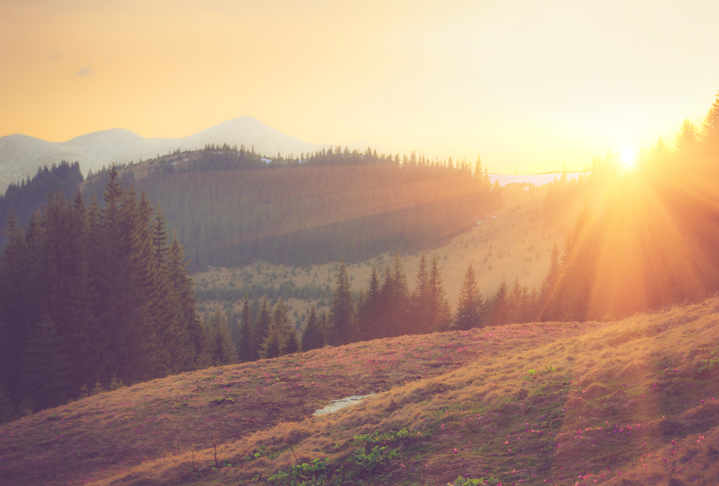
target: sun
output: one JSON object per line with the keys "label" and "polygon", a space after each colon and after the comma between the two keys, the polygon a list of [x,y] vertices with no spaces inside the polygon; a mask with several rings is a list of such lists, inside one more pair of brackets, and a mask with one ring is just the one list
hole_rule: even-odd
{"label": "sun", "polygon": [[625,169],[629,170],[633,170],[635,166],[635,161],[637,154],[636,150],[626,147],[621,150],[621,159],[623,163]]}

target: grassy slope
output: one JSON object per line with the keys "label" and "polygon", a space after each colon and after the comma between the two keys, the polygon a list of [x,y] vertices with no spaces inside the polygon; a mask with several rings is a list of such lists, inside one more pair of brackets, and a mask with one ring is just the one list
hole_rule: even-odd
{"label": "grassy slope", "polygon": [[[696,305],[632,318],[616,323],[544,323],[382,340],[314,351],[306,354],[191,373],[142,384],[92,397],[0,427],[0,483],[5,484],[224,484],[264,484],[271,474],[317,458],[327,458],[329,470],[345,463],[344,474],[364,475],[374,465],[366,484],[442,484],[462,474],[499,478],[506,484],[651,484],[714,484],[719,474],[719,371],[702,369],[719,347],[719,298]],[[375,391],[383,393],[347,410],[317,420],[310,417],[313,410],[336,398]],[[386,446],[384,458],[359,460],[358,449],[369,452],[374,445]],[[219,467],[214,467],[213,437],[216,441]],[[407,428],[406,438],[393,433]],[[235,400],[217,404],[222,397]]]}
{"label": "grassy slope", "polygon": [[[450,304],[454,306],[468,265],[473,265],[481,291],[486,295],[493,294],[504,277],[511,289],[515,278],[531,287],[539,287],[549,267],[552,246],[556,243],[561,247],[565,227],[549,228],[543,223],[542,210],[546,187],[539,187],[526,191],[513,187],[506,188],[504,207],[493,214],[479,226],[455,238],[443,247],[427,252],[429,259],[434,253],[438,256],[442,277]],[[196,273],[192,275],[197,287],[242,288],[245,274],[251,278],[250,283],[276,286],[286,281],[294,281],[297,286],[308,284],[322,285],[327,283],[334,289],[337,263],[329,263],[296,270],[297,276],[292,275],[292,267],[262,263],[260,274],[256,270],[256,264],[234,269],[216,267],[206,272]],[[347,266],[352,290],[366,290],[373,264],[381,270],[392,261],[393,255],[385,254],[365,262]],[[419,261],[419,255],[403,255],[403,260],[410,285],[410,290],[414,288]],[[293,299],[292,308],[304,312],[309,304]],[[212,311],[218,307],[217,303],[204,303],[205,310]],[[233,308],[240,313],[242,301],[238,301]],[[230,282],[234,282],[235,287],[230,287]]]}

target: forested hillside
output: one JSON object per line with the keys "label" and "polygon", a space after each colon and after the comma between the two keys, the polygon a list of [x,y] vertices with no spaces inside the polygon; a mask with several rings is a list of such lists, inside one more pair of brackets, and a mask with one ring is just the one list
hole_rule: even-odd
{"label": "forested hillside", "polygon": [[[478,159],[473,171],[469,164],[427,160],[423,157],[380,156],[369,150],[363,154],[336,148],[297,158],[265,157],[248,150],[226,147],[208,147],[196,153],[177,153],[138,167],[128,166],[121,171],[128,178],[137,172],[137,188],[146,191],[151,202],[157,203],[167,218],[169,227],[177,229],[195,270],[216,266],[233,266],[245,264],[255,259],[298,266],[337,260],[343,255],[348,262],[358,262],[388,250],[412,251],[439,247],[454,236],[468,229],[488,211],[501,206],[501,188],[492,186]],[[105,179],[100,175],[85,186],[85,194],[98,193]]]}
{"label": "forested hillside", "polygon": [[63,161],[58,166],[54,165],[50,168],[46,167],[39,169],[36,175],[17,184],[10,184],[4,195],[0,195],[0,245],[5,241],[5,235],[3,231],[7,222],[8,213],[12,207],[15,214],[16,222],[21,225],[25,225],[32,214],[46,202],[48,196],[51,192],[58,191],[64,198],[70,198],[77,190],[83,179],[78,162],[72,164]]}

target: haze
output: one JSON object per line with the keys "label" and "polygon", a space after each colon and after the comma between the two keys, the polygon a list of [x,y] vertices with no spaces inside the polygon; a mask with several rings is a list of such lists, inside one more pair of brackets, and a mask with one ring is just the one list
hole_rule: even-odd
{"label": "haze", "polygon": [[0,136],[19,133],[58,142],[89,132],[118,127],[130,129],[145,137],[182,137],[235,117],[250,115],[283,132],[309,142],[374,147],[390,152],[420,151],[429,156],[464,158],[473,162],[478,153],[493,172],[524,173],[584,168],[595,155],[650,147],[660,134],[671,145],[683,118],[700,123],[717,90],[719,32],[714,25],[719,9],[717,2],[617,1],[386,2],[288,1],[90,1],[0,0]]}

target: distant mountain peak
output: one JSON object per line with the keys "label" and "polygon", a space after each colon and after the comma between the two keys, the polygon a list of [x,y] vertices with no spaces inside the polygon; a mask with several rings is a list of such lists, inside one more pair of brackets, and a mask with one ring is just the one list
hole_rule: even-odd
{"label": "distant mountain peak", "polygon": [[313,152],[327,146],[309,143],[285,134],[251,116],[242,116],[228,120],[186,137],[178,138],[145,138],[130,130],[122,128],[112,128],[81,135],[64,142],[55,143],[21,134],[16,134],[0,137],[0,194],[4,193],[8,182],[17,182],[36,173],[39,167],[56,164],[63,160],[70,162],[78,161],[84,174],[89,170],[96,171],[112,163],[125,163],[147,159],[176,150],[190,150],[201,149],[208,144],[253,147],[257,153],[269,155],[280,153],[284,155]]}

